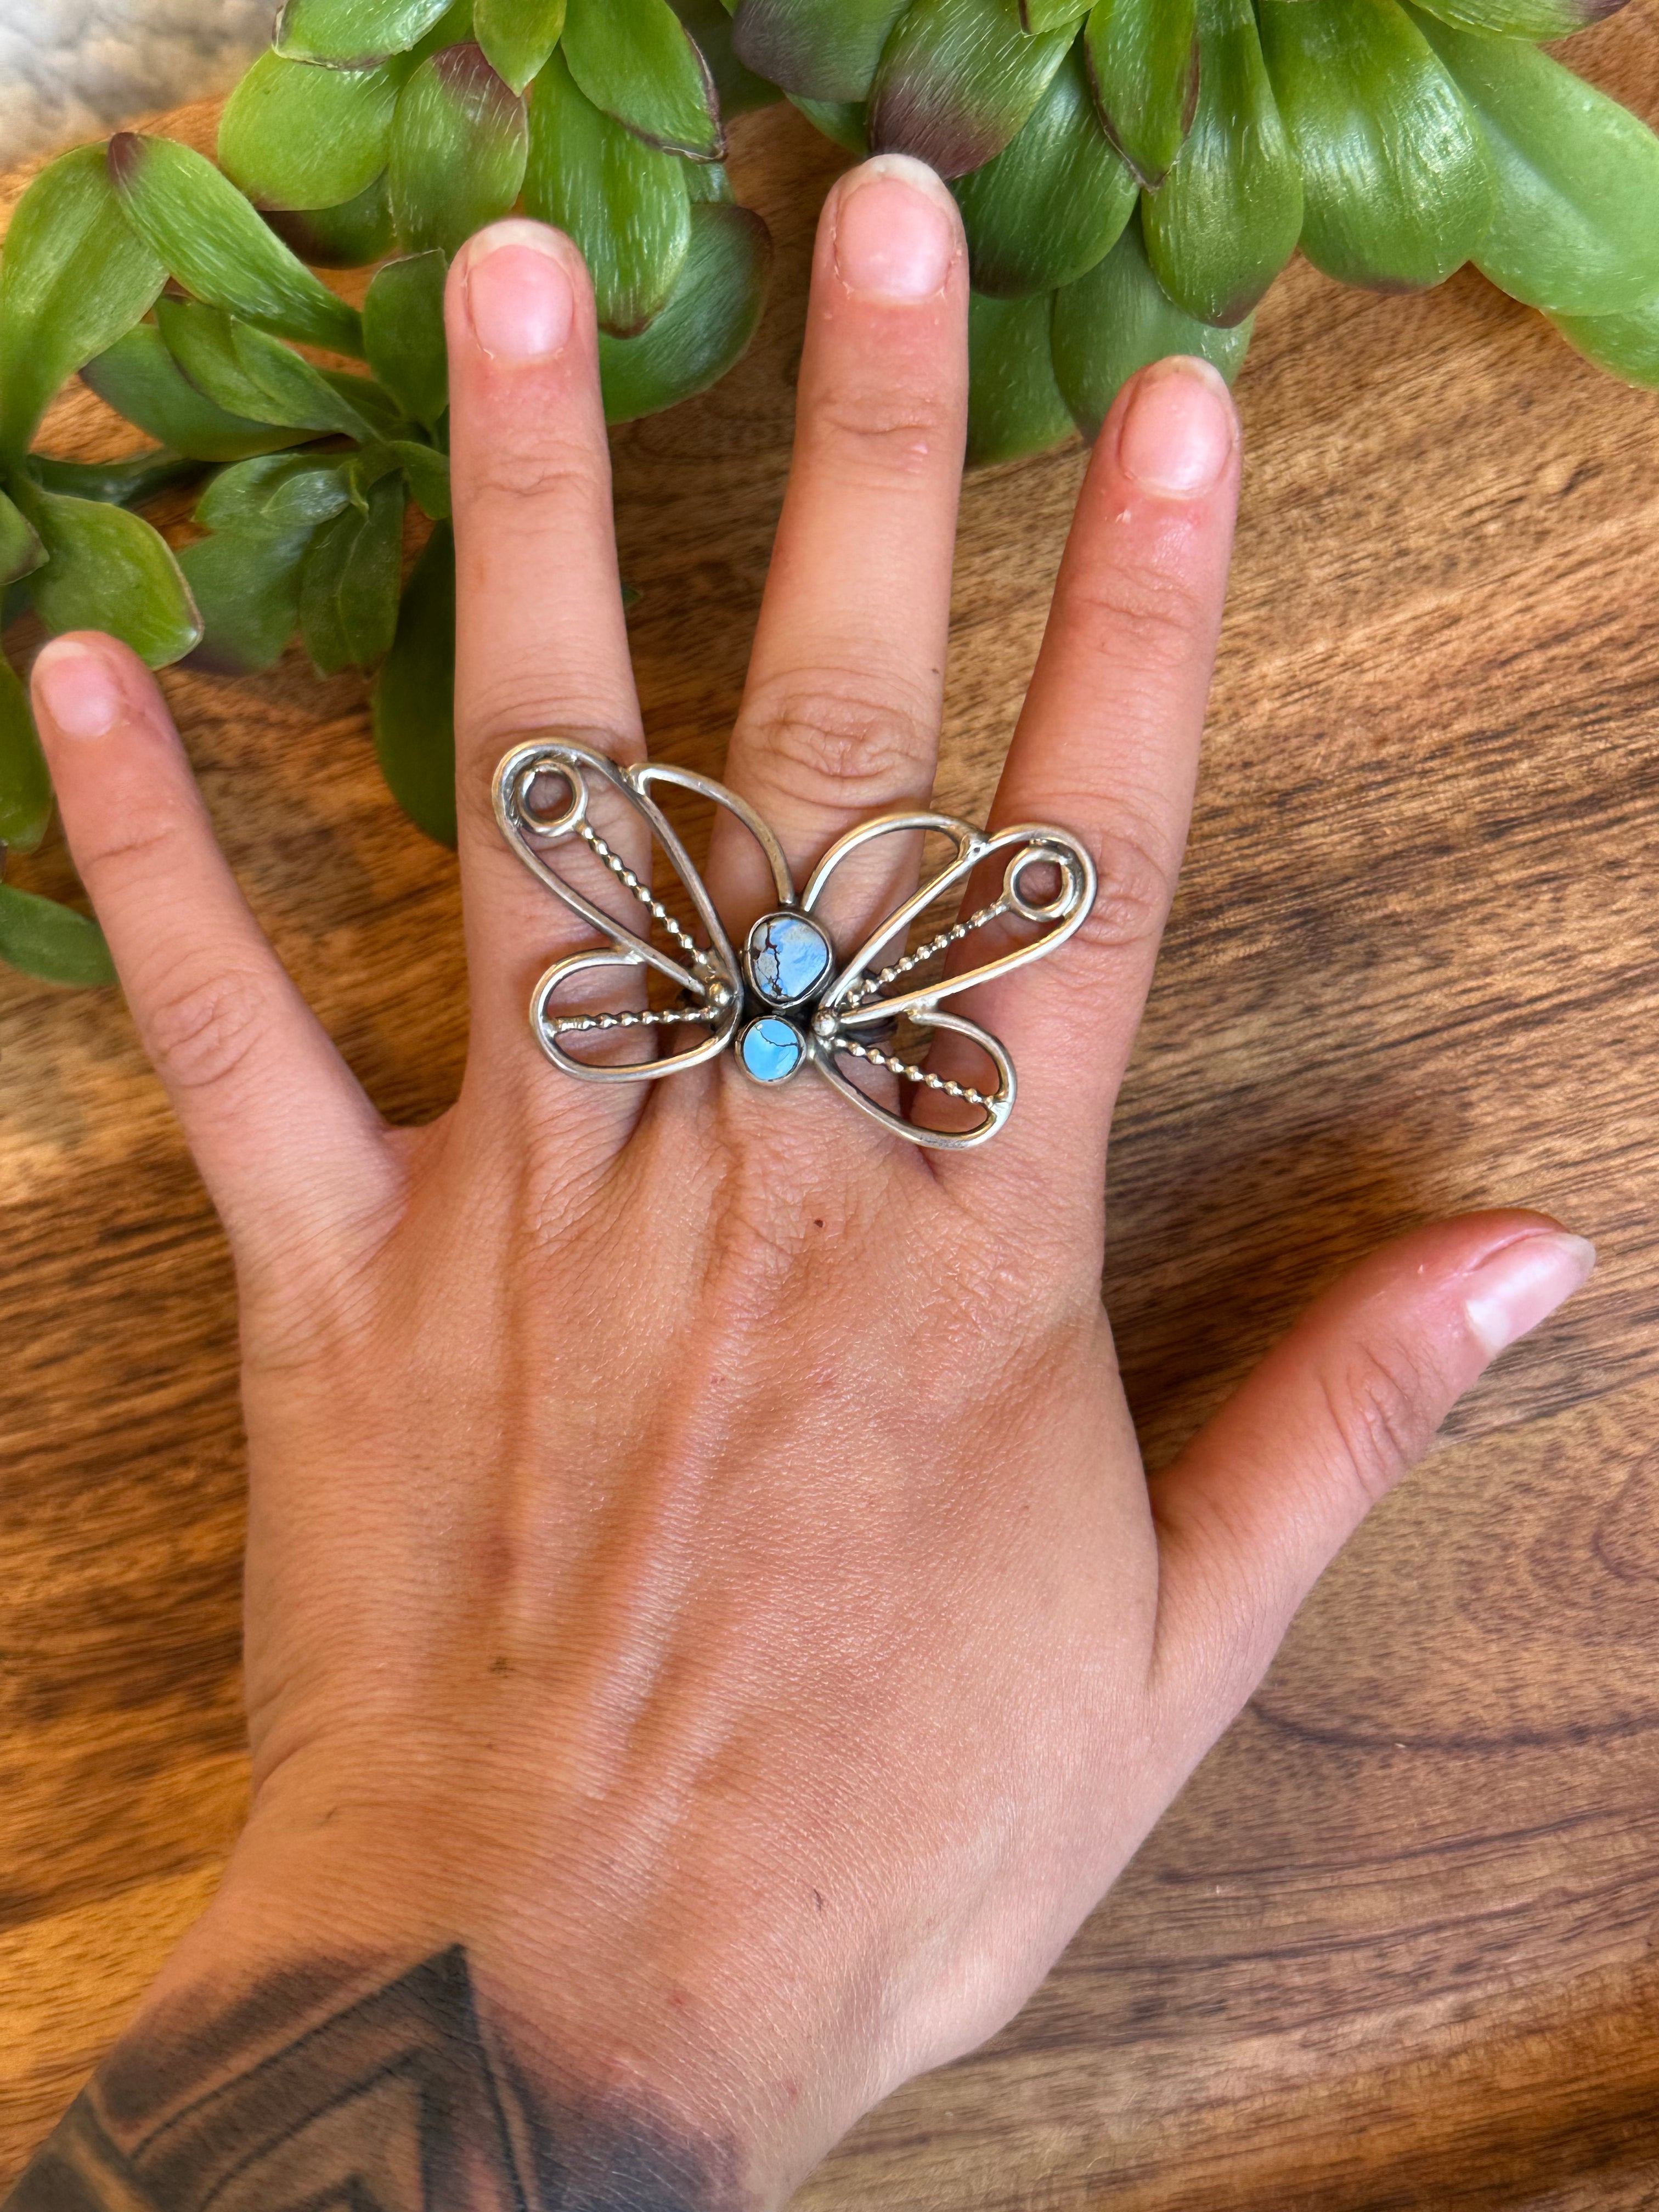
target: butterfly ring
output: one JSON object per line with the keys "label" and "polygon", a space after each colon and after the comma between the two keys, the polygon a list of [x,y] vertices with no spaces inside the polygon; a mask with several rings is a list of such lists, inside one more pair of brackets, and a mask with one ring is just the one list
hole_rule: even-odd
{"label": "butterfly ring", "polygon": [[[988,1141],[1006,1124],[1016,1101],[1016,1073],[1006,1050],[988,1030],[942,1002],[1058,951],[1084,923],[1097,895],[1095,864],[1079,841],[1061,830],[1022,825],[989,834],[932,811],[899,811],[873,817],[836,842],[799,895],[780,842],[753,807],[714,780],[664,762],[626,767],[578,744],[544,738],[520,744],[499,765],[493,790],[496,818],[507,842],[535,877],[603,941],[556,961],[538,981],[531,1005],[532,1031],[549,1060],[565,1074],[594,1083],[656,1081],[731,1054],[754,1084],[777,1089],[808,1068],[898,1138],[933,1150],[964,1150]],[[736,818],[754,837],[771,872],[775,902],[735,951],[700,875],[654,794],[665,787],[694,793]],[[852,857],[886,836],[940,833],[953,848],[949,860],[842,956],[823,910],[839,873]],[[592,822],[590,810],[601,794],[614,797],[661,849],[684,895],[678,917]],[[957,1102],[975,1117],[959,1128],[932,1127],[908,1118],[853,1079],[848,1066],[856,1065]],[[553,870],[549,854],[579,844],[640,906],[641,928],[629,928]],[[578,978],[618,969],[631,975],[635,999],[655,975],[659,1002],[596,1012],[560,1008],[558,994]],[[994,1077],[971,1085],[927,1064],[927,1042],[940,1032],[969,1039],[988,1060]],[[568,1048],[575,1038],[634,1029],[647,1033],[653,1056],[622,1063],[586,1060]],[[1000,887],[969,914],[961,902],[985,862],[1004,859]],[[988,929],[994,949],[975,964],[960,948]]]}

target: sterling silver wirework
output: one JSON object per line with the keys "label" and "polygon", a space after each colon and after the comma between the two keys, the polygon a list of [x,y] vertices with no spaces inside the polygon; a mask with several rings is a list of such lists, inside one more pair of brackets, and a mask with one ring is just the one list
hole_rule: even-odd
{"label": "sterling silver wirework", "polygon": [[[1065,830],[1023,824],[989,835],[945,814],[904,809],[872,818],[833,844],[799,896],[780,842],[753,808],[714,780],[671,764],[648,762],[626,768],[583,746],[546,737],[520,744],[499,765],[493,791],[501,832],[530,872],[605,941],[555,961],[538,983],[530,1007],[532,1033],[553,1066],[583,1082],[653,1082],[712,1061],[728,1051],[751,1081],[777,1088],[808,1066],[857,1108],[907,1141],[934,1151],[969,1150],[1004,1127],[1016,1102],[1017,1074],[1006,1050],[987,1030],[941,1002],[1056,951],[1085,921],[1097,897],[1097,871],[1085,848]],[[776,903],[751,929],[740,955],[732,945],[708,891],[653,792],[667,786],[696,793],[738,820],[757,842],[771,872]],[[842,959],[817,911],[842,864],[882,836],[938,831],[952,843],[952,857]],[[686,931],[590,821],[590,802],[599,790],[616,795],[661,848],[689,896],[705,942]],[[555,996],[575,978],[608,969],[655,971],[678,993],[672,1005],[597,1013],[556,1011]],[[546,853],[576,839],[635,900],[674,948],[666,951],[598,906],[553,871]],[[981,1110],[981,1120],[962,1131],[917,1124],[859,1087],[841,1063],[854,1061]],[[893,1048],[893,1030],[902,1020],[921,1033],[954,1032],[976,1043],[995,1069],[995,1087],[985,1090],[947,1078]],[[706,1030],[696,1041],[628,1065],[593,1064],[565,1049],[565,1038],[638,1029],[665,1042],[681,1031]],[[909,950],[909,930],[936,902],[964,888],[983,862],[1007,854],[999,895]],[[908,980],[977,932],[996,923],[1036,925],[1042,934],[973,965],[950,966],[929,980]],[[545,778],[568,795],[556,812],[538,811],[531,794]],[[1036,869],[1052,872],[1056,888],[1047,900],[1027,896],[1021,884]]]}

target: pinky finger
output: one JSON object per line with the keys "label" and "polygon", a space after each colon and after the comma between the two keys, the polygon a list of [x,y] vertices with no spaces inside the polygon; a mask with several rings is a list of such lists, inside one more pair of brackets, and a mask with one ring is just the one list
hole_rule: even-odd
{"label": "pinky finger", "polygon": [[172,1099],[198,1166],[243,1260],[319,1241],[389,1194],[395,1175],[380,1119],[281,965],[250,911],[221,852],[187,761],[156,684],[133,653],[106,636],[64,636],[46,647],[33,671],[34,702],[72,853],[101,921],[146,1049]]}

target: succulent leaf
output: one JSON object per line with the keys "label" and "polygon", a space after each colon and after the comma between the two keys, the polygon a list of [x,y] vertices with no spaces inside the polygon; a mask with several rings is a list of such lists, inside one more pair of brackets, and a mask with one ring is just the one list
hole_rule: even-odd
{"label": "succulent leaf", "polygon": [[967,459],[975,467],[1051,450],[1073,434],[1073,421],[1055,376],[1052,347],[1053,297],[1042,295],[1000,301],[976,294],[970,300],[969,326],[970,391]]}
{"label": "succulent leaf", "polygon": [[945,178],[959,177],[988,162],[1009,144],[1031,116],[1064,58],[1072,40],[1068,31],[1030,34],[1022,29],[1016,0],[915,0],[886,44],[871,95],[867,121],[871,144],[877,152],[900,152],[921,159]]}
{"label": "succulent leaf", "polygon": [[666,0],[569,0],[562,52],[572,76],[592,103],[657,148],[702,160],[723,160],[726,149],[715,88],[708,63]]}
{"label": "succulent leaf", "polygon": [[979,292],[1002,297],[1052,291],[1075,280],[1097,264],[1115,242],[1136,205],[1136,182],[1105,135],[1080,55],[1074,47],[1056,72],[1033,115],[1005,151],[955,185],[969,240],[973,283]]}
{"label": "succulent leaf", "polygon": [[15,455],[25,450],[54,395],[82,367],[140,320],[161,290],[167,272],[160,258],[128,222],[111,185],[102,149],[94,145],[65,155],[41,172],[27,191],[14,214],[0,262],[0,453]]}
{"label": "succulent leaf", "polygon": [[298,443],[311,432],[274,427],[228,412],[195,387],[180,368],[155,325],[144,322],[83,367],[81,378],[102,400],[146,434],[181,455],[211,465],[234,461]]}
{"label": "succulent leaf", "polygon": [[[47,556],[34,529],[13,501],[0,491],[0,587],[9,586],[40,568]],[[0,842],[16,842],[0,828]]]}
{"label": "succulent leaf", "polygon": [[1552,314],[1548,319],[1561,337],[1589,362],[1625,382],[1642,388],[1659,390],[1659,296],[1635,309],[1617,314],[1586,317]]}
{"label": "succulent leaf", "polygon": [[[1057,295],[1052,333],[1055,375],[1078,428],[1087,440],[1095,440],[1118,392],[1131,376],[1152,362],[1175,355],[1196,355],[1208,360],[1231,382],[1243,362],[1254,324],[1249,320],[1222,331],[1189,317],[1163,292],[1146,258],[1139,220],[1129,223],[1116,247],[1096,270]],[[1316,0],[1294,0],[1296,5],[1316,5]]]}
{"label": "succulent leaf", "polygon": [[1182,150],[1159,191],[1143,204],[1143,232],[1149,260],[1165,293],[1188,313],[1212,325],[1231,325],[1253,311],[1295,250],[1304,219],[1301,177],[1267,78],[1250,0],[1200,0],[1199,18],[1202,59],[1198,109]]}
{"label": "succulent leaf", "polygon": [[681,158],[679,165],[692,204],[735,204],[736,196],[731,183],[728,171],[723,164],[696,162]]}
{"label": "succulent leaf", "polygon": [[399,84],[394,70],[384,66],[364,70],[325,69],[291,61],[269,51],[256,61],[230,96],[222,118],[217,143],[218,160],[228,176],[258,205],[290,210],[326,209],[355,198],[383,173]]}
{"label": "succulent leaf", "polygon": [[295,60],[349,67],[370,64],[409,51],[446,15],[450,0],[286,0],[276,21],[275,46],[277,54]]}
{"label": "succulent leaf", "polygon": [[715,84],[720,114],[726,119],[776,102],[781,88],[746,67],[736,52],[730,9],[719,0],[671,0],[675,11],[704,58]]}
{"label": "succulent leaf", "polygon": [[1029,32],[1036,33],[1073,27],[1091,12],[1092,0],[1019,0],[1023,27]]}
{"label": "succulent leaf", "polygon": [[34,723],[27,692],[8,658],[0,653],[0,847],[24,853],[34,851],[45,837],[52,817],[53,797],[50,776]]}
{"label": "succulent leaf", "polygon": [[475,0],[473,34],[491,65],[514,92],[522,94],[553,55],[564,30],[567,0]]}
{"label": "succulent leaf", "polygon": [[529,149],[526,104],[492,69],[477,44],[469,43],[443,50],[420,65],[400,94],[392,133],[389,176],[394,227],[406,252],[437,249],[453,256],[472,234],[506,214],[518,199]]}
{"label": "succulent leaf", "polygon": [[445,298],[448,264],[442,252],[433,251],[391,262],[378,271],[368,289],[363,311],[366,353],[372,371],[410,420],[434,430],[448,408],[448,369],[445,319]]}
{"label": "succulent leaf", "polygon": [[770,234],[764,222],[749,209],[733,205],[705,203],[691,209],[691,241],[679,281],[666,307],[646,331],[635,337],[620,340],[601,333],[599,349],[607,420],[617,424],[661,410],[710,387],[728,372],[748,348],[763,313],[772,252]]}
{"label": "succulent leaf", "polygon": [[403,81],[427,59],[440,52],[474,38],[474,0],[453,0],[453,3],[441,18],[408,52],[393,58],[392,67],[400,72]]}
{"label": "succulent leaf", "polygon": [[349,462],[347,475],[349,498],[362,514],[368,513],[370,492],[384,480],[400,472],[401,462],[392,441],[375,441],[363,447]]}
{"label": "succulent leaf", "polygon": [[197,507],[196,519],[206,529],[248,536],[282,538],[312,531],[341,514],[351,501],[347,469],[338,457],[275,455],[252,459],[223,471],[207,489]]}
{"label": "succulent leaf", "polygon": [[685,261],[692,228],[685,162],[648,144],[590,102],[556,53],[536,82],[531,101],[531,149],[523,197],[528,213],[565,231],[582,251],[590,269],[601,327],[620,337],[641,331],[665,305]]}
{"label": "succulent leaf", "polygon": [[360,268],[379,261],[392,250],[393,236],[388,179],[383,173],[355,198],[333,208],[301,211],[263,210],[264,222],[303,262],[319,268]]}
{"label": "succulent leaf", "polygon": [[397,403],[375,380],[348,372],[323,370],[324,380],[360,422],[368,426],[370,438],[388,436],[406,426],[405,418]]}
{"label": "succulent leaf", "polygon": [[230,532],[205,538],[185,549],[178,557],[204,622],[204,634],[190,665],[216,673],[235,675],[264,672],[279,662],[299,623],[300,575],[313,533],[305,529],[283,535]]}
{"label": "succulent leaf", "polygon": [[1395,0],[1261,0],[1259,14],[1263,52],[1278,106],[1301,172],[1305,199],[1301,247],[1316,267],[1344,282],[1387,290],[1414,290],[1436,285],[1477,253],[1491,227],[1497,198],[1492,158],[1468,103],[1419,30]]}
{"label": "succulent leaf", "polygon": [[890,36],[911,0],[741,0],[732,21],[732,41],[738,58],[750,70],[794,97],[830,104],[861,103],[868,97]]}
{"label": "succulent leaf", "polygon": [[434,522],[447,522],[453,517],[453,496],[450,465],[447,455],[435,448],[416,441],[398,440],[392,441],[387,449],[402,470],[411,496],[422,513]]}
{"label": "succulent leaf", "polygon": [[179,143],[127,132],[112,140],[108,153],[109,174],[128,216],[171,274],[198,300],[271,332],[349,355],[362,353],[361,319],[290,252],[235,186],[203,156]]}
{"label": "succulent leaf", "polygon": [[349,666],[372,667],[390,651],[397,629],[406,495],[402,477],[395,474],[384,477],[369,492],[364,509],[350,507],[316,534],[301,568],[300,597],[301,629],[318,673],[330,676]]}
{"label": "succulent leaf", "polygon": [[0,962],[34,979],[73,988],[111,986],[118,980],[107,945],[96,922],[64,905],[9,884],[0,884]]}
{"label": "succulent leaf", "polygon": [[123,640],[152,668],[169,665],[188,654],[201,637],[201,622],[174,557],[161,537],[146,521],[119,506],[58,495],[31,483],[17,495],[47,554],[47,562],[30,581],[32,601],[44,625],[54,634],[85,629],[103,629]]}
{"label": "succulent leaf", "polygon": [[1195,111],[1200,67],[1194,0],[1098,0],[1089,15],[1084,41],[1099,109],[1111,138],[1145,187],[1156,190],[1181,149]]}
{"label": "succulent leaf", "polygon": [[377,177],[368,189],[337,208],[306,208],[301,213],[289,208],[261,208],[260,211],[282,242],[315,270],[361,270],[386,258],[396,242],[392,235],[392,188],[386,177]]}
{"label": "succulent leaf", "polygon": [[1453,26],[1490,35],[1547,40],[1565,37],[1616,13],[1627,0],[1424,0],[1427,12]]}
{"label": "succulent leaf", "polygon": [[221,408],[238,416],[316,434],[335,434],[356,438],[372,434],[372,424],[326,375],[276,340],[213,307],[163,299],[156,310],[161,335],[189,382]]}
{"label": "succulent leaf", "polygon": [[405,591],[393,646],[376,679],[373,707],[375,746],[382,773],[393,798],[415,824],[435,841],[453,848],[458,842],[453,701],[455,672],[456,573],[453,533],[441,523],[434,532],[414,568]]}
{"label": "succulent leaf", "polygon": [[872,151],[868,131],[866,110],[861,103],[825,103],[791,94],[787,98],[826,137],[861,161],[867,158]]}
{"label": "succulent leaf", "polygon": [[139,507],[147,500],[177,485],[198,481],[204,471],[202,462],[161,447],[118,461],[90,463],[61,459],[35,453],[28,456],[25,465],[29,477],[46,489],[76,498],[119,506]]}
{"label": "succulent leaf", "polygon": [[1474,258],[1486,276],[1516,299],[1562,314],[1590,316],[1630,312],[1659,295],[1659,139],[1639,118],[1560,64],[1523,41],[1484,38],[1424,16],[1421,28],[1474,109],[1497,167],[1495,216]]}

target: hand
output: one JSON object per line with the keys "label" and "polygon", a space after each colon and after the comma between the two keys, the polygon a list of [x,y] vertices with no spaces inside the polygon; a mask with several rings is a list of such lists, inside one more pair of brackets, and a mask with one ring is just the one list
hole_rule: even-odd
{"label": "hand", "polygon": [[[1314,1579],[1492,1357],[1583,1279],[1589,1249],[1534,1214],[1485,1215],[1421,1231],[1378,1255],[1321,1304],[1172,1468],[1146,1481],[1099,1299],[1106,1140],[1183,848],[1237,496],[1239,431],[1221,380],[1196,362],[1152,368],[1121,395],[1096,450],[993,823],[1053,822],[1086,841],[1103,885],[1094,919],[1055,958],[980,994],[973,1010],[1009,1045],[1023,1082],[1009,1127],[984,1151],[934,1156],[892,1139],[811,1078],[771,1095],[722,1061],[658,1085],[586,1086],[551,1072],[526,1030],[535,977],[583,936],[510,854],[490,817],[491,772],[516,738],[554,730],[630,760],[644,750],[617,582],[591,291],[574,252],[550,232],[505,223],[461,256],[449,292],[460,599],[458,776],[473,1032],[461,1100],[434,1127],[386,1130],[283,973],[237,893],[154,684],[107,639],[62,640],[41,656],[36,693],[68,830],[146,1040],[230,1233],[242,1288],[252,1496],[246,1644],[254,1805],[221,1896],[174,1959],[97,2111],[142,2173],[141,2124],[240,2065],[445,1955],[453,2051],[438,2103],[455,2120],[477,2046],[514,2109],[515,2156],[593,2177],[582,2204],[659,2203],[775,2206],[859,2114],[908,2077],[975,2046],[1014,2014],[1256,1683]],[[966,254],[949,194],[909,162],[854,171],[831,194],[818,245],[793,476],[727,778],[775,827],[799,879],[847,826],[932,788],[965,406]],[[718,836],[708,880],[734,935],[763,906],[741,835]],[[429,2202],[490,2202],[475,2177]]]}

